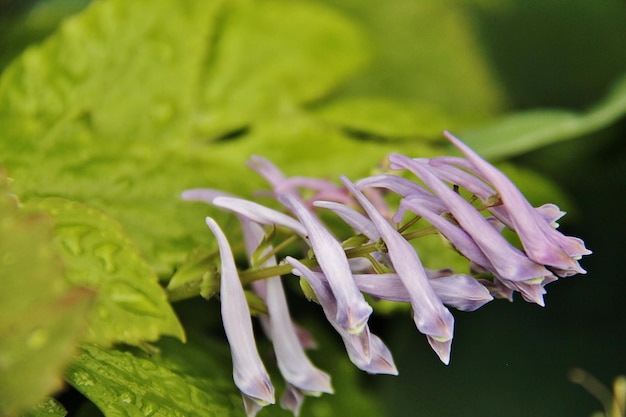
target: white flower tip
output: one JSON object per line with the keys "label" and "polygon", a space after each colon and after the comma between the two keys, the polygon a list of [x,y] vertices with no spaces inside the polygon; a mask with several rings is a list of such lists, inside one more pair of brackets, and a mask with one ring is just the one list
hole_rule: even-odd
{"label": "white flower tip", "polygon": [[443,340],[438,340],[438,338],[430,337],[432,336],[427,336],[427,339],[432,348],[438,356],[441,361],[446,365],[448,365],[450,361],[451,345],[453,339]]}
{"label": "white flower tip", "polygon": [[250,400],[262,407],[275,403],[274,388],[268,376],[264,375],[260,375],[255,381],[248,381],[250,382],[243,390],[240,386],[241,393]]}

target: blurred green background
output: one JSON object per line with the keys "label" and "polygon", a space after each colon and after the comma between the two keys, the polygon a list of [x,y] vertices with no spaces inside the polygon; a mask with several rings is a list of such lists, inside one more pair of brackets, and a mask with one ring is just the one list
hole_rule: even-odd
{"label": "blurred green background", "polygon": [[[386,416],[585,416],[600,408],[599,402],[565,377],[572,366],[584,369],[608,385],[615,376],[626,373],[626,269],[624,265],[626,230],[626,120],[622,117],[598,129],[525,152],[505,156],[508,161],[541,174],[560,187],[571,206],[562,207],[570,213],[560,222],[562,232],[583,238],[594,254],[581,261],[588,275],[562,279],[548,286],[545,308],[521,302],[495,301],[470,314],[455,311],[456,327],[450,366],[442,366],[407,316],[376,317],[372,324],[373,331],[381,335],[393,353],[401,376],[395,377],[362,375],[363,390],[379,397]],[[312,107],[339,100],[368,96],[431,107],[449,119],[449,129],[469,137],[506,114],[532,109],[554,108],[582,112],[603,100],[619,77],[626,73],[626,2],[619,0],[581,1],[543,0],[395,0],[385,2],[352,0],[319,0],[360,25],[372,50],[368,64]],[[88,6],[85,0],[6,1],[0,2],[0,70],[4,68],[27,47],[38,43],[55,30],[62,20]],[[534,184],[529,181],[521,187],[532,193]]]}

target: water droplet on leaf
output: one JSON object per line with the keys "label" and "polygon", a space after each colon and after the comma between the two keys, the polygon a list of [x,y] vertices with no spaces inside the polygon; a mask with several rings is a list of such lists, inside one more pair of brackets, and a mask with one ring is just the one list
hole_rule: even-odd
{"label": "water droplet on leaf", "polygon": [[80,387],[87,387],[95,385],[94,381],[91,376],[87,373],[82,371],[74,371],[71,376],[73,381],[73,384]]}

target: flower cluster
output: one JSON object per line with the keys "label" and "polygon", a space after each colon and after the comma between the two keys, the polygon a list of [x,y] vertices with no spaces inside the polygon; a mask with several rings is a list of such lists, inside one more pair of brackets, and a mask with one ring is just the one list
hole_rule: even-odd
{"label": "flower cluster", "polygon": [[[544,285],[559,278],[585,272],[577,261],[589,253],[580,239],[563,235],[556,228],[558,219],[564,214],[553,203],[534,208],[507,177],[459,140],[446,132],[446,136],[465,157],[414,158],[392,153],[388,158],[390,169],[417,176],[419,182],[389,173],[375,175],[353,182],[342,176],[340,186],[326,180],[286,176],[267,160],[254,156],[248,164],[272,186],[272,194],[285,210],[280,211],[215,190],[199,189],[185,191],[182,199],[203,201],[235,214],[241,223],[250,269],[245,272],[252,289],[266,303],[268,314],[260,317],[262,328],[273,345],[278,366],[287,386],[280,404],[297,415],[304,396],[333,392],[329,375],[314,366],[304,353],[310,341],[306,331],[296,325],[290,317],[280,275],[292,273],[305,281],[328,320],[343,340],[350,360],[359,368],[369,373],[397,374],[391,353],[380,338],[369,331],[368,320],[373,311],[365,296],[411,304],[416,329],[424,335],[442,362],[449,363],[454,319],[447,307],[471,312],[496,297],[511,299],[516,291],[525,299],[543,306]],[[231,348],[235,383],[241,391],[248,416],[254,416],[260,408],[275,401],[273,386],[257,351],[249,308],[244,292],[243,271],[237,270],[230,245],[214,219],[207,218],[206,223],[217,239],[221,259],[220,288],[222,321]],[[456,273],[451,270],[429,270],[423,266],[411,240],[430,233],[440,233],[470,264],[467,273]],[[268,230],[277,227],[289,230],[310,248],[310,256],[299,260],[288,256],[278,262],[276,248],[267,240]],[[340,243],[316,213],[323,209],[332,211],[354,231],[354,237]],[[505,227],[516,233],[521,244],[513,245],[501,233]],[[394,211],[388,204],[391,200],[400,202]],[[399,196],[394,199],[384,198],[390,192]],[[415,230],[418,220],[423,228]]]}

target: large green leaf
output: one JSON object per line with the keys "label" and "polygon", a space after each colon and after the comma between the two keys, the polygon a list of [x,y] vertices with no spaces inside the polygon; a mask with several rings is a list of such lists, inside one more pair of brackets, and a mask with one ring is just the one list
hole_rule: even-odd
{"label": "large green leaf", "polygon": [[505,100],[487,54],[480,43],[466,2],[455,0],[431,0],[409,1],[404,0],[376,1],[351,0],[331,1],[326,2],[346,10],[362,24],[372,44],[374,57],[368,69],[350,80],[342,91],[345,95],[367,95],[415,101],[437,107],[453,121],[448,130],[462,125],[469,121],[479,120],[497,113]]}
{"label": "large green leaf", "polygon": [[433,106],[407,101],[365,97],[355,97],[331,102],[315,111],[317,115],[323,120],[340,127],[356,135],[361,135],[365,138],[383,140],[442,140],[442,131],[449,128],[449,120],[441,110]]}
{"label": "large green leaf", "polygon": [[67,381],[99,407],[105,416],[141,416],[168,417],[172,416],[191,417],[209,417],[242,416],[241,399],[233,383],[221,374],[219,363],[215,357],[191,345],[183,345],[164,342],[159,345],[161,352],[152,358],[138,351],[125,351],[104,349],[94,345],[85,345],[81,352],[67,372]]}
{"label": "large green leaf", "polygon": [[166,297],[164,290],[158,284],[157,276],[141,256],[139,251],[118,223],[101,212],[85,205],[58,198],[32,199],[25,205],[28,211],[49,213],[54,219],[55,240],[63,256],[67,269],[65,274],[73,283],[93,289],[98,294],[94,306],[87,317],[88,326],[85,340],[106,345],[117,342],[136,344],[157,339],[164,334],[184,339],[184,332]]}
{"label": "large green leaf", "polygon": [[119,220],[159,274],[168,275],[193,247],[212,244],[207,233],[189,233],[204,226],[205,207],[186,205],[178,200],[181,190],[192,187],[213,187],[250,193],[252,173],[241,164],[232,164],[249,151],[239,148],[214,156],[211,132],[220,132],[238,124],[250,125],[260,113],[280,112],[284,105],[317,99],[357,67],[364,54],[358,31],[347,21],[325,8],[304,3],[243,1],[224,4],[219,1],[158,2],[109,0],[92,4],[86,11],[64,22],[59,31],[39,47],[30,48],[5,71],[0,79],[0,160],[15,180],[15,187],[25,201],[34,197],[56,196],[86,203]]}
{"label": "large green leaf", "polygon": [[4,188],[4,176],[0,175],[0,376],[0,415],[5,416],[15,415],[32,407],[46,395],[60,388],[63,369],[69,363],[84,326],[83,316],[89,307],[93,293],[83,288],[73,287],[64,277],[64,266],[53,249],[51,220],[44,216],[27,216],[17,210],[15,202]]}
{"label": "large green leaf", "polygon": [[222,30],[215,46],[215,52],[207,58],[208,71],[204,75],[200,88],[196,132],[200,137],[210,137],[244,127],[266,115],[287,111],[297,103],[306,102],[320,98],[360,67],[366,57],[366,48],[361,33],[350,21],[326,8],[311,2],[307,3],[278,0],[255,1],[243,0],[225,14]]}
{"label": "large green leaf", "polygon": [[504,158],[517,155],[554,143],[583,136],[610,125],[626,115],[626,76],[620,79],[602,101],[585,112],[579,113],[572,111],[557,109],[535,110],[517,113],[495,121],[487,126],[467,132],[462,136],[465,141],[484,156],[491,158]]}
{"label": "large green leaf", "polygon": [[[91,345],[84,346],[76,361],[70,367],[66,376],[67,381],[99,407],[106,417],[143,415],[166,416],[244,416],[244,412],[240,394],[233,382],[230,354],[225,340],[214,329],[221,324],[216,320],[218,304],[196,299],[180,303],[178,311],[183,319],[192,319],[189,324],[190,341],[185,344],[170,338],[164,338],[155,344],[151,354],[135,349],[105,349]],[[360,378],[362,374],[349,360],[343,347],[330,326],[323,332],[313,324],[315,336],[320,345],[319,350],[310,352],[313,362],[330,373],[336,394],[306,399],[300,415],[304,417],[329,417],[339,415],[358,415],[364,417],[384,415],[376,404],[376,397],[364,387]],[[275,386],[277,402],[284,391],[284,384],[273,359],[267,341],[259,337],[259,348]],[[290,412],[274,405],[265,407],[258,416],[293,416]],[[304,298],[299,298],[300,302],[309,304]],[[211,329],[211,337],[207,336],[207,329]],[[208,314],[197,314],[203,310]],[[148,414],[151,409],[154,414]]]}
{"label": "large green leaf", "polygon": [[[379,163],[383,162],[389,152],[402,152],[412,156],[431,157],[440,154],[440,148],[434,143],[416,138],[398,141],[371,140],[345,131],[339,126],[321,122],[315,115],[299,111],[295,111],[278,118],[267,119],[257,124],[254,130],[246,135],[213,148],[212,157],[219,159],[229,158],[234,167],[243,165],[250,155],[260,155],[271,160],[289,176],[321,176],[339,182],[339,175],[343,174],[354,179],[370,174],[375,170]],[[270,187],[252,176],[254,187]]]}

